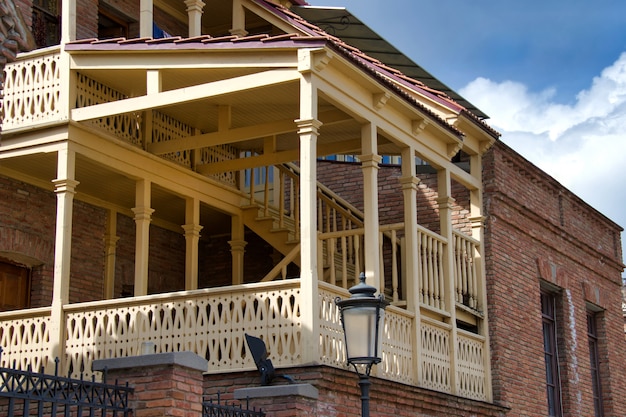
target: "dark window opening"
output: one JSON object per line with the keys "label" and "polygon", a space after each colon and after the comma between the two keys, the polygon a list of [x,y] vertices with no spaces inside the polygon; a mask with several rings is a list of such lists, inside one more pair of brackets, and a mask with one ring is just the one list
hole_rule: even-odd
{"label": "dark window opening", "polygon": [[98,39],[124,38],[128,38],[129,28],[129,22],[109,11],[101,7],[99,10],[98,19]]}
{"label": "dark window opening", "polygon": [[32,30],[35,41],[38,47],[45,47],[60,44],[60,19],[59,2],[56,0],[35,0],[33,3]]}
{"label": "dark window opening", "polygon": [[592,379],[592,387],[594,406],[594,413],[595,417],[600,417],[604,416],[602,398],[601,384],[600,365],[598,326],[597,327],[598,318],[596,313],[588,311],[587,314],[587,328],[589,348],[590,358],[590,367]]}
{"label": "dark window opening", "polygon": [[546,375],[546,389],[548,405],[548,415],[552,417],[562,417],[560,378],[559,374],[558,357],[556,310],[556,294],[541,290],[541,302],[543,329],[544,349],[544,355]]}

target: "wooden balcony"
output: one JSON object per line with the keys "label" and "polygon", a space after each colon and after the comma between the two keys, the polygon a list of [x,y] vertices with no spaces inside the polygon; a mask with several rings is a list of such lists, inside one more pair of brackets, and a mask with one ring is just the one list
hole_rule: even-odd
{"label": "wooden balcony", "polygon": [[[90,375],[92,360],[137,355],[152,345],[157,353],[189,350],[209,360],[209,372],[219,373],[255,369],[244,342],[245,332],[264,339],[275,367],[285,367],[316,363],[337,367],[345,367],[343,337],[334,298],[348,296],[347,290],[365,269],[392,304],[386,312],[382,362],[375,371],[378,377],[483,401],[491,400],[483,270],[481,266],[481,241],[452,228],[449,205],[451,176],[471,191],[475,210],[480,210],[480,178],[455,167],[448,159],[462,147],[453,135],[423,121],[425,116],[403,102],[384,114],[381,92],[362,91],[372,104],[364,113],[390,132],[386,138],[373,129],[358,141],[364,126],[345,112],[349,105],[354,113],[368,100],[356,98],[341,109],[324,110],[331,122],[318,148],[359,152],[380,144],[409,162],[402,167],[405,221],[381,225],[370,201],[364,214],[317,181],[302,182],[298,166],[284,161],[269,164],[264,161],[299,154],[298,141],[313,143],[308,136],[316,135],[315,121],[288,129],[290,149],[279,152],[256,137],[245,138],[246,144],[232,143],[163,152],[172,142],[197,135],[201,128],[171,115],[185,113],[189,106],[170,113],[156,109],[107,115],[78,122],[71,120],[72,110],[125,100],[130,96],[69,66],[67,54],[56,47],[22,55],[17,62],[7,65],[4,101],[3,143],[7,161],[32,145],[33,132],[57,126],[78,125],[81,133],[69,138],[83,146],[83,133],[89,132],[90,148],[43,150],[49,152],[85,153],[78,170],[85,169],[80,190],[94,200],[136,214],[138,242],[135,250],[146,264],[151,207],[150,194],[142,191],[154,180],[162,194],[180,199],[172,225],[184,224],[189,266],[198,261],[198,204],[218,206],[264,239],[281,255],[270,272],[254,283],[199,289],[170,293],[146,295],[148,270],[136,271],[136,282],[146,287],[134,297],[70,304],[64,294],[54,299],[53,307],[0,313],[0,343],[3,363],[46,368],[53,366],[54,356],[59,355],[64,372]],[[438,233],[416,223],[415,196],[418,180],[410,163],[418,155],[432,157],[439,169],[440,199],[432,202],[441,218]],[[55,273],[55,287],[68,291],[71,238],[66,224],[57,224],[58,259],[63,269]],[[73,178],[53,178],[37,178],[37,184],[54,182],[60,200],[57,221],[70,222],[72,197]],[[103,196],[91,175],[91,161],[98,161],[98,169],[136,180],[138,185],[128,179],[115,193]],[[289,114],[272,114],[274,122],[298,118],[299,89],[289,86]],[[45,172],[71,172],[60,158],[49,160]],[[366,170],[370,183],[375,176],[376,151],[369,151]],[[349,98],[328,87],[324,107],[339,106],[330,97]],[[119,159],[112,163],[97,146],[106,143]],[[152,171],[127,168],[138,159],[150,162]],[[111,288],[115,269],[106,265],[104,288]],[[115,258],[115,236],[109,236],[106,259]],[[311,181],[315,158],[315,146],[304,175]],[[285,273],[291,264],[301,268],[302,276],[295,278]],[[472,213],[471,227],[480,232],[479,213]],[[482,141],[475,139],[472,157],[477,162]],[[154,171],[165,170],[172,176],[162,183]],[[252,143],[265,147],[266,155],[255,155]],[[233,274],[232,283],[243,282],[241,268]],[[364,194],[375,194],[375,186],[364,185]],[[434,141],[426,145],[414,138],[432,128],[420,141]],[[33,178],[35,170],[23,173],[22,178]],[[179,196],[179,185],[188,195]],[[233,102],[247,102],[249,95]],[[242,246],[235,256],[244,257]],[[288,94],[280,89],[280,100]],[[237,159],[236,169],[228,168]]]}

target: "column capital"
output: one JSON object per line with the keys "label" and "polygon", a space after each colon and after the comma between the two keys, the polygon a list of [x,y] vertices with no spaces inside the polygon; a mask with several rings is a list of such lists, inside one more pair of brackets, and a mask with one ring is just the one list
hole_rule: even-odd
{"label": "column capital", "polygon": [[438,205],[439,210],[444,209],[450,209],[455,202],[456,201],[454,198],[450,197],[441,197],[436,200]]}
{"label": "column capital", "polygon": [[52,182],[55,188],[54,191],[56,193],[60,193],[64,192],[75,193],[75,189],[79,184],[81,182],[71,179],[53,179]]}
{"label": "column capital", "polygon": [[358,157],[361,162],[361,167],[364,168],[379,168],[379,164],[380,164],[382,160],[382,156],[381,156],[377,154],[364,154],[362,155],[358,155]]}
{"label": "column capital", "polygon": [[180,226],[183,228],[183,229],[185,233],[185,237],[192,236],[200,237],[200,232],[203,228],[203,226],[196,224],[188,224]]}
{"label": "column capital", "polygon": [[302,134],[311,133],[316,135],[320,134],[317,132],[323,123],[317,119],[296,119],[295,122],[298,127],[298,134]]}
{"label": "column capital", "polygon": [[205,4],[203,1],[199,0],[185,0],[184,2],[187,7],[186,11],[189,12],[197,11],[198,12],[203,12],[203,7],[204,9]]}
{"label": "column capital", "polygon": [[476,228],[483,227],[485,222],[486,218],[485,216],[474,216],[469,218],[470,223],[472,228]]}
{"label": "column capital", "polygon": [[230,240],[228,242],[231,248],[231,252],[238,251],[244,251],[246,246],[248,242],[244,240]]}
{"label": "column capital", "polygon": [[398,178],[399,183],[400,182],[402,190],[407,190],[411,189],[416,190],[421,180],[420,178],[413,176],[404,176],[406,177],[402,177]]}
{"label": "column capital", "polygon": [[136,207],[131,209],[135,215],[134,220],[150,220],[152,215],[153,214],[155,210],[151,208],[147,207]]}

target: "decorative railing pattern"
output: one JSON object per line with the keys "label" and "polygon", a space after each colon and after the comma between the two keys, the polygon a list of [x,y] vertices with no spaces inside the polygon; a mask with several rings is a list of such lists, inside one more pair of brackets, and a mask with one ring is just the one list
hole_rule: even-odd
{"label": "decorative railing pattern", "polygon": [[418,226],[418,251],[420,275],[421,279],[420,284],[420,291],[421,303],[429,307],[439,310],[446,310],[445,297],[445,278],[443,261],[447,243],[444,238],[432,232],[425,228]]}
{"label": "decorative railing pattern", "polygon": [[421,336],[420,367],[421,371],[420,380],[421,386],[438,391],[451,393],[451,347],[450,334],[451,330],[450,326],[443,323],[422,319],[421,326]]}
{"label": "decorative railing pattern", "polygon": [[[199,153],[198,162],[199,165],[212,164],[210,163],[234,160],[238,158],[240,153],[238,149],[231,145],[226,144],[202,148],[196,151]],[[223,183],[229,184],[234,187],[237,186],[237,181],[238,177],[237,172],[230,171],[208,175],[212,178]]]}
{"label": "decorative railing pattern", "polygon": [[153,344],[156,353],[191,351],[207,359],[209,363],[209,372],[221,372],[237,369],[254,369],[253,359],[245,354],[246,350],[244,333],[249,333],[263,339],[272,355],[272,360],[276,366],[297,364],[301,353],[299,280],[281,281],[280,285],[270,283],[176,293],[165,296],[157,295],[113,302],[106,302],[72,305],[67,307],[66,318],[67,330],[66,351],[68,372],[74,375],[90,374],[93,359],[131,356],[140,354],[142,343]]}
{"label": "decorative railing pattern", "polygon": [[[85,123],[91,126],[101,129],[111,134],[124,141],[132,144],[138,147],[142,147],[141,132],[141,125],[142,121],[140,112],[130,114],[122,114],[91,120]],[[127,96],[80,73],[77,73],[76,86],[76,107],[81,108],[103,103],[118,101],[127,98]]]}
{"label": "decorative railing pattern", "polygon": [[338,309],[335,304],[335,299],[338,297],[345,298],[349,296],[348,292],[335,286],[323,283],[319,283],[319,300],[320,338],[320,361],[324,364],[335,367],[341,367],[345,368],[347,365],[346,361],[344,335]]}
{"label": "decorative railing pattern", "polygon": [[6,367],[17,367],[25,370],[29,365],[34,369],[39,369],[43,366],[47,366],[48,362],[52,360],[50,348],[50,308],[44,308],[25,311],[0,313],[0,347],[5,351],[0,358],[0,365]]}
{"label": "decorative railing pattern", "polygon": [[413,329],[415,317],[413,313],[403,309],[391,306],[388,306],[385,312],[385,324],[383,332],[382,351],[382,362],[378,365],[377,375],[383,378],[395,381],[413,385],[417,384],[417,380],[413,358],[413,348],[415,345],[413,338]]}
{"label": "decorative railing pattern", "polygon": [[481,307],[478,302],[479,298],[479,281],[475,263],[476,255],[480,246],[480,242],[460,232],[454,231],[453,234],[454,241],[455,265],[454,275],[455,291],[455,300],[456,302],[476,311],[479,311]]}
{"label": "decorative railing pattern", "polygon": [[[194,135],[195,129],[191,126],[186,124],[159,111],[152,111],[152,143],[159,143]],[[162,158],[167,159],[189,168],[192,168],[192,151],[187,149],[176,152],[172,152],[160,155]]]}
{"label": "decorative railing pattern", "polygon": [[456,360],[457,376],[457,395],[478,400],[487,400],[486,385],[486,366],[488,366],[485,360],[485,338],[478,335],[464,332],[457,330],[457,356]]}
{"label": "decorative railing pattern", "polygon": [[24,127],[34,124],[52,122],[67,118],[67,110],[60,105],[61,90],[60,67],[60,56],[57,48],[51,50],[47,49],[45,53],[33,54],[26,58],[21,58],[17,61],[5,64],[5,82],[3,88],[3,113],[2,128],[5,132],[10,129]]}

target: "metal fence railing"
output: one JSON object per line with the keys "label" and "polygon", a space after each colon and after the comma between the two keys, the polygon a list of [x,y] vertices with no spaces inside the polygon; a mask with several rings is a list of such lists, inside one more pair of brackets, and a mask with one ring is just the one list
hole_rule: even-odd
{"label": "metal fence railing", "polygon": [[[127,385],[123,386],[101,382],[96,382],[93,377],[89,380],[58,376],[58,359],[54,375],[38,372],[31,369],[23,370],[5,367],[0,367],[0,415],[10,417],[18,417],[35,415],[42,416],[61,416],[84,417],[96,415],[106,417],[129,417],[133,414],[129,404],[129,395],[134,390]],[[0,356],[2,351],[0,347]]]}
{"label": "metal fence railing", "polygon": [[220,394],[218,393],[217,398],[217,402],[213,402],[213,400],[208,398],[203,398],[202,409],[202,417],[264,417],[267,415],[262,410],[250,409],[248,402],[246,401],[245,407],[240,403],[238,404],[226,402],[222,404]]}

